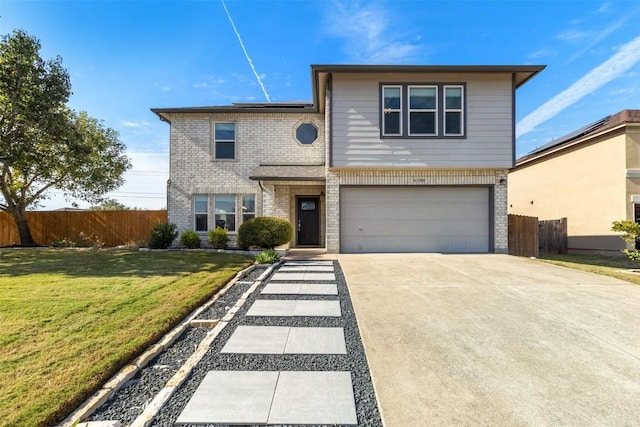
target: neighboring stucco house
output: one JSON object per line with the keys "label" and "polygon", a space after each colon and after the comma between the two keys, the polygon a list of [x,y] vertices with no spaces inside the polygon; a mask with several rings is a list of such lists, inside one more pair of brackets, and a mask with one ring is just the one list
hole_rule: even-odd
{"label": "neighboring stucco house", "polygon": [[612,221],[625,219],[640,221],[640,110],[625,110],[602,119],[568,135],[550,142],[518,160],[509,175],[509,213],[538,217],[543,220],[567,217],[568,251],[575,252],[617,253],[626,246],[618,234],[611,231]]}
{"label": "neighboring stucco house", "polygon": [[319,247],[331,252],[507,252],[507,174],[515,159],[515,91],[545,67],[541,66],[448,66],[312,65],[311,70],[313,101],[309,103],[261,103],[224,106],[151,109],[163,120],[170,123],[170,179],[168,183],[168,217],[180,230],[195,229],[203,236],[216,225],[226,227],[232,236],[242,222],[255,216],[276,216],[288,219],[295,229],[292,247]]}

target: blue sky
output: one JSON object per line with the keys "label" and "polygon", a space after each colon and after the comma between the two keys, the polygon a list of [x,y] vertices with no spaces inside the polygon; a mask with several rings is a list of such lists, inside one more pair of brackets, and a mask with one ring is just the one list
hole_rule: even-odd
{"label": "blue sky", "polygon": [[[126,175],[127,183],[111,196],[132,208],[165,208],[165,184],[168,177],[169,126],[150,112],[151,107],[225,105],[235,102],[310,100],[311,96],[309,64],[547,65],[547,69],[517,91],[517,156],[521,156],[555,138],[623,109],[640,109],[640,0],[624,1],[555,0],[551,1],[506,0],[498,1],[434,1],[232,0],[186,1],[152,0],[0,0],[0,34],[4,35],[19,27],[42,42],[41,56],[47,59],[60,55],[70,74],[73,91],[70,106],[104,121],[105,125],[118,130],[135,167]],[[70,205],[59,193],[43,206],[52,209]]]}

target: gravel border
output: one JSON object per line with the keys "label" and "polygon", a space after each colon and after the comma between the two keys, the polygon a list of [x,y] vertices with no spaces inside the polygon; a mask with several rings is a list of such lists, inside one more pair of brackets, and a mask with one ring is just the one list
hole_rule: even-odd
{"label": "gravel border", "polygon": [[[187,380],[180,386],[152,420],[150,426],[173,426],[177,418],[209,370],[308,371],[351,371],[358,425],[377,427],[382,424],[364,350],[359,333],[355,315],[343,273],[337,261],[333,261],[337,281],[324,283],[337,283],[338,296],[280,295],[259,295],[262,288],[270,281],[267,277],[248,298],[245,303],[214,340],[206,355],[194,368]],[[347,355],[297,355],[293,354],[279,355],[221,354],[220,351],[238,325],[329,327],[344,327]],[[193,328],[181,336],[172,347],[156,358],[110,400],[91,416],[91,420],[120,420],[123,425],[128,425],[138,416],[157,392],[177,370],[202,339],[207,330]],[[264,299],[289,299],[340,300],[342,314],[341,318],[325,317],[297,317],[291,318],[269,317],[245,317],[245,313],[257,298]],[[243,278],[239,281],[209,309],[202,313],[198,318],[220,318],[250,286],[248,280]],[[227,424],[206,424],[210,427],[223,427]]]}

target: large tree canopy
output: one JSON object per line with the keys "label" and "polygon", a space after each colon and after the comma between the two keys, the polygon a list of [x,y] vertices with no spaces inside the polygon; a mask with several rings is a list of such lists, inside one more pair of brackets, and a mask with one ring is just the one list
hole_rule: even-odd
{"label": "large tree canopy", "polygon": [[69,198],[77,198],[95,203],[103,200],[103,196],[123,184],[123,173],[132,166],[125,154],[125,147],[115,130],[105,127],[102,122],[90,117],[84,112],[76,112],[68,108],[67,104],[71,91],[70,79],[60,57],[45,62],[39,55],[40,42],[19,29],[12,33],[3,37],[0,46],[0,193],[4,199],[7,211],[15,218],[22,245],[34,245],[26,218],[26,209],[47,197],[47,191],[51,189],[63,190]]}

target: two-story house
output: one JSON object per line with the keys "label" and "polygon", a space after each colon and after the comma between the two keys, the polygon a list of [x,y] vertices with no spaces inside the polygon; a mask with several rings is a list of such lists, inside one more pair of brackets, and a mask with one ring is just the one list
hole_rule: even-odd
{"label": "two-story house", "polygon": [[218,225],[227,228],[232,236],[242,222],[255,216],[277,216],[289,219],[295,230],[291,247],[321,247],[330,252],[507,252],[507,172],[514,164],[515,142],[515,90],[541,71],[544,66],[421,66],[369,65],[312,65],[311,70],[313,101],[309,103],[261,103],[224,106],[151,109],[170,125],[170,179],[168,183],[168,218],[182,231],[189,229],[202,233],[204,241],[207,231]]}

